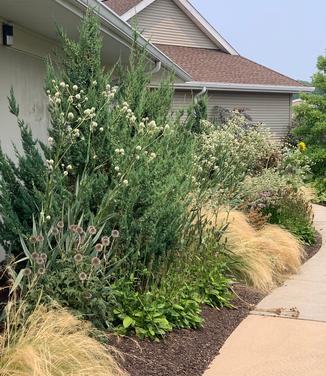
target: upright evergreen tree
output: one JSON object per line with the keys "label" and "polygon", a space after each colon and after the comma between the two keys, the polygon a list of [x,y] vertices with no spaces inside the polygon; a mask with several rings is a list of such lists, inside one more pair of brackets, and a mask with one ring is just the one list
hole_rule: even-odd
{"label": "upright evergreen tree", "polygon": [[324,197],[326,201],[326,55],[318,57],[317,64],[318,71],[314,74],[312,82],[313,86],[317,88],[317,93],[309,94],[302,94],[301,97],[304,103],[294,108],[295,112],[295,118],[296,126],[293,131],[296,136],[307,145],[307,153],[312,161],[312,170],[317,184],[317,188]]}

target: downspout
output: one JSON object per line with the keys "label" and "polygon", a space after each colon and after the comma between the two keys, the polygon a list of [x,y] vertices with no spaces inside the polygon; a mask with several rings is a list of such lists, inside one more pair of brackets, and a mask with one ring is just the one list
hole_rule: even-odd
{"label": "downspout", "polygon": [[200,97],[206,94],[207,90],[207,87],[204,86],[201,91],[200,93],[199,91],[199,93],[195,95],[194,102],[196,105],[198,102],[199,97]]}
{"label": "downspout", "polygon": [[162,65],[162,62],[161,61],[157,61],[154,68],[149,72],[146,74],[151,75],[158,73],[161,69]]}

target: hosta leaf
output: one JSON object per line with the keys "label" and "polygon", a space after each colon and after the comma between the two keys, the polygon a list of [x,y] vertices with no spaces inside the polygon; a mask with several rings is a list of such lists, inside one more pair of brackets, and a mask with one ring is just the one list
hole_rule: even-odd
{"label": "hosta leaf", "polygon": [[130,326],[135,324],[135,320],[129,316],[126,316],[123,320],[123,327],[126,329],[130,327]]}

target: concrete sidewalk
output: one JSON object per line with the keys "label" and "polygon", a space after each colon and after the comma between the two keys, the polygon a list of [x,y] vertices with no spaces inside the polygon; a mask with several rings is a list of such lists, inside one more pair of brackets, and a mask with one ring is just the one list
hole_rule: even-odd
{"label": "concrete sidewalk", "polygon": [[[281,287],[276,289],[268,296],[260,302],[248,318],[244,320],[228,339],[204,376],[326,376],[326,208],[314,204],[315,220],[315,225],[324,238],[321,250],[301,268],[299,273],[291,278]],[[281,314],[276,316],[275,311],[280,309]]]}

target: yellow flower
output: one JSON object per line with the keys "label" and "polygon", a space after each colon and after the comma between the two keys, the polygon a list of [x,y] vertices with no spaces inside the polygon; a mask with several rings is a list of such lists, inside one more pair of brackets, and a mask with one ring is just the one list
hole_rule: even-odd
{"label": "yellow flower", "polygon": [[301,141],[298,145],[298,147],[301,152],[305,152],[307,148],[306,144],[302,141],[302,143]]}

